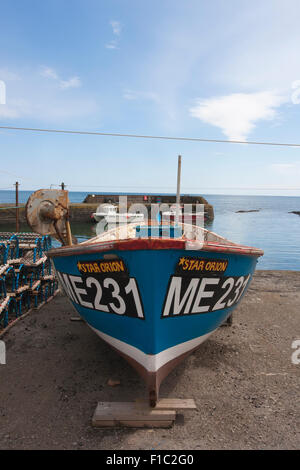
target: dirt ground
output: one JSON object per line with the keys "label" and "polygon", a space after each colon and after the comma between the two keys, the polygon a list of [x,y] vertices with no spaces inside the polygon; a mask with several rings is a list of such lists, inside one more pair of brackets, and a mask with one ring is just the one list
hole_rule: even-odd
{"label": "dirt ground", "polygon": [[[76,313],[69,302],[60,294],[50,303],[38,311],[34,311],[11,328],[3,338],[6,344],[6,365],[0,365],[0,449],[148,449],[152,450],[177,449],[300,449],[300,401],[299,392],[300,366],[292,363],[292,342],[300,337],[300,272],[280,271],[258,271],[251,286],[234,314],[233,326],[221,328],[167,377],[161,387],[161,397],[194,398],[199,409],[179,414],[173,427],[169,429],[96,429],[91,426],[91,419],[98,401],[132,401],[146,396],[146,390],[141,379],[130,366],[95,335],[84,322],[69,321]],[[109,378],[120,380],[120,386],[112,387],[107,384]]]}

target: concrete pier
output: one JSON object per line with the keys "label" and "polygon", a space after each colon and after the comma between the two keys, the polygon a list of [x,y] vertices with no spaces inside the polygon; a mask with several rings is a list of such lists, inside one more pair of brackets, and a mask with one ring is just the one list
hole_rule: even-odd
{"label": "concrete pier", "polygon": [[[86,198],[86,202],[80,203],[70,203],[70,214],[71,222],[91,222],[91,214],[97,210],[99,204],[110,202],[115,204],[119,203],[116,195],[115,198],[107,196],[101,198],[91,197],[92,196]],[[6,204],[2,203],[0,213],[0,229],[2,224],[15,223],[16,217],[16,213],[15,204]],[[196,202],[204,205],[204,210],[208,220],[213,220],[214,214],[213,206],[208,203],[205,199],[201,197],[189,199],[183,196],[181,202],[182,204],[186,203],[192,205],[194,212],[196,209]],[[129,210],[132,204],[140,203],[146,206],[150,216],[151,203],[157,203],[156,199],[144,201],[140,200],[135,201],[132,197],[128,197],[127,208]],[[19,214],[19,219],[20,223],[26,223],[25,210],[24,204],[18,208]],[[161,199],[161,203],[172,205],[174,202],[172,197],[165,197]]]}

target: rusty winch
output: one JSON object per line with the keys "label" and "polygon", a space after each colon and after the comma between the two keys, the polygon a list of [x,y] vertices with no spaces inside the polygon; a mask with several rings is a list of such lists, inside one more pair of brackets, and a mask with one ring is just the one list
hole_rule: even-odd
{"label": "rusty winch", "polygon": [[54,237],[64,245],[71,245],[78,242],[72,235],[69,220],[69,204],[68,191],[60,189],[40,189],[33,193],[29,198],[26,205],[25,210],[28,225],[30,226],[33,231],[42,235],[49,235]]}

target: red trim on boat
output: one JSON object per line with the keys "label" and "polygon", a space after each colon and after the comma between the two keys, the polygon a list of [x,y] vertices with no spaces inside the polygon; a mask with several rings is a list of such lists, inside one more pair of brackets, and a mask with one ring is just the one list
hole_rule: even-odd
{"label": "red trim on boat", "polygon": [[140,239],[120,240],[116,242],[117,248],[115,249],[122,250],[143,250],[176,249],[185,249],[185,240],[172,239],[150,238],[146,239],[138,238]]}
{"label": "red trim on boat", "polygon": [[50,250],[46,255],[50,257],[75,255],[99,252],[100,251],[106,251],[117,250],[121,251],[140,250],[158,250],[162,249],[183,250],[183,249],[204,251],[231,253],[235,253],[243,255],[259,256],[263,256],[263,251],[256,248],[239,245],[225,245],[215,242],[199,242],[199,248],[197,248],[197,240],[170,239],[166,238],[153,238],[143,239],[139,238],[137,239],[129,239],[107,242],[101,242],[81,245],[81,244],[68,247],[63,247]]}

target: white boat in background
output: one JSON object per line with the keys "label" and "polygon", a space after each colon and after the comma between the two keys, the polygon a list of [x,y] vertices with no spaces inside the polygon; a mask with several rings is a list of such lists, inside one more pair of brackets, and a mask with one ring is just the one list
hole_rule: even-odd
{"label": "white boat in background", "polygon": [[[200,213],[194,212],[185,212],[182,207],[179,208],[178,217],[178,222],[196,224],[199,219],[200,223],[202,220],[205,221],[207,220],[207,214],[205,211],[204,213],[198,212]],[[164,219],[168,222],[172,222],[176,221],[176,207],[172,206],[169,211],[162,212],[163,221]]]}
{"label": "white boat in background", "polygon": [[117,223],[140,222],[144,222],[144,213],[129,213],[125,212],[125,213],[121,212],[121,213],[117,212],[117,206],[111,205],[112,204],[102,205],[102,212],[96,212],[92,214],[92,218],[97,222],[101,221],[104,218],[107,223]]}
{"label": "white boat in background", "polygon": [[102,204],[101,207],[101,211],[97,211],[94,213],[92,213],[91,218],[98,222],[111,213],[116,213],[117,211],[117,207],[111,204]]}

